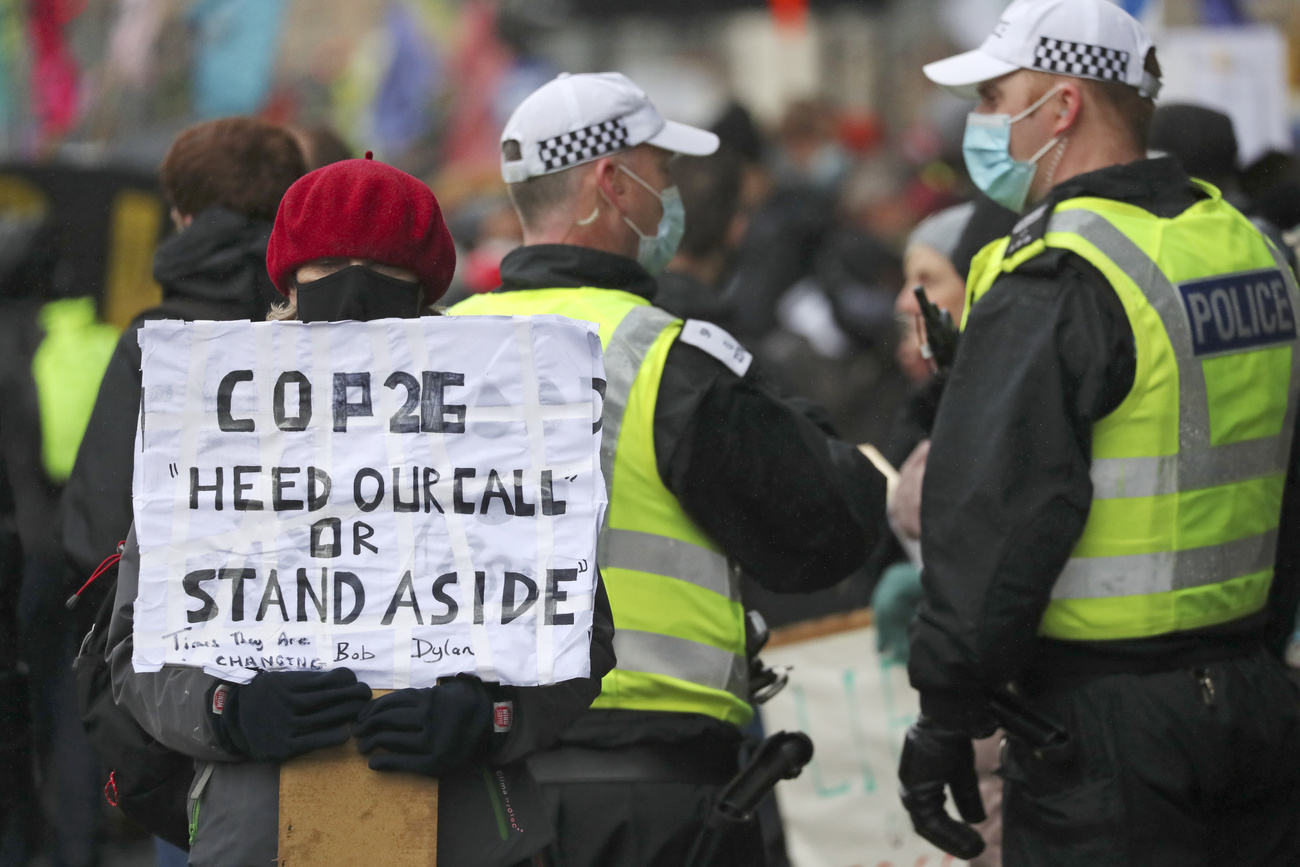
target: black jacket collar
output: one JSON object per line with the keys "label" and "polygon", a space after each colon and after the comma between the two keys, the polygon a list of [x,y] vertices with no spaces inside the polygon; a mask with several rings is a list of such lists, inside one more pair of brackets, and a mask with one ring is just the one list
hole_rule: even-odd
{"label": "black jacket collar", "polygon": [[1035,206],[1014,225],[1004,255],[1009,257],[1045,236],[1056,205],[1069,199],[1087,197],[1115,200],[1142,208],[1161,218],[1174,218],[1206,196],[1205,192],[1192,184],[1191,179],[1174,159],[1165,157],[1112,166],[1070,178],[1053,188],[1044,201]]}
{"label": "black jacket collar", "polygon": [[1193,185],[1189,177],[1176,160],[1168,156],[1151,159],[1144,159],[1131,163],[1111,166],[1071,178],[1054,188],[1049,195],[1051,200],[1058,202],[1077,197],[1093,197],[1111,199],[1135,205],[1163,217],[1174,217],[1206,195]]}
{"label": "black jacket collar", "polygon": [[541,244],[516,248],[502,260],[500,268],[503,285],[498,291],[524,290],[528,289],[593,287],[621,290],[652,300],[657,292],[656,279],[636,261],[625,257],[585,247],[561,244]]}

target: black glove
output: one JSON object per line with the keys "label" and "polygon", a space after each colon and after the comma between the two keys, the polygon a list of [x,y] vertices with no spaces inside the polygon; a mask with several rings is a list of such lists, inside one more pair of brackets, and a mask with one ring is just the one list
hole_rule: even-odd
{"label": "black glove", "polygon": [[349,738],[348,726],[371,698],[371,688],[359,683],[351,670],[341,668],[328,671],[283,671],[261,672],[245,685],[220,684],[210,691],[208,707],[219,735],[227,748],[258,761],[278,763],[315,750],[343,743]]}
{"label": "black glove", "polygon": [[901,798],[917,833],[944,851],[963,860],[969,860],[980,854],[986,846],[977,830],[953,820],[945,811],[945,786],[951,787],[953,799],[963,820],[968,823],[978,823],[986,818],[975,772],[972,742],[966,733],[943,728],[923,715],[908,730],[902,752],[899,773]]}
{"label": "black glove", "polygon": [[368,754],[377,749],[385,750],[369,758],[371,770],[398,770],[439,777],[487,754],[492,729],[493,705],[483,684],[476,679],[458,678],[429,688],[398,690],[374,700],[361,713],[354,728],[360,752]]}

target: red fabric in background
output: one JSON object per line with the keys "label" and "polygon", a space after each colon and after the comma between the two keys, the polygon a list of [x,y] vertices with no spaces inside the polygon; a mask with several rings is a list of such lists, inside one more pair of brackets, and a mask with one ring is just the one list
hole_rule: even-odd
{"label": "red fabric in background", "polygon": [[769,6],[774,19],[778,25],[799,27],[805,24],[808,11],[808,0],[769,0]]}
{"label": "red fabric in background", "polygon": [[65,36],[65,26],[85,10],[84,0],[29,0],[29,30],[33,59],[31,81],[31,96],[33,112],[39,121],[41,140],[47,142],[59,138],[70,130],[77,121],[78,96],[77,89],[78,67]]}

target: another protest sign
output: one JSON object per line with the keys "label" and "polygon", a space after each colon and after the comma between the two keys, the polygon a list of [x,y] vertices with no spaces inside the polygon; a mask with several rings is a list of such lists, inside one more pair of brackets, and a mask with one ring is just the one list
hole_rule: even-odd
{"label": "another protest sign", "polygon": [[136,531],[141,551],[140,588],[135,610],[134,666],[144,672],[169,664],[194,665],[228,680],[245,683],[260,670],[351,668],[372,687],[430,686],[439,678],[469,671],[486,680],[524,686],[588,676],[597,533],[606,498],[598,455],[603,368],[596,326],[560,317],[443,317],[346,323],[148,322],[141,331],[143,390],[134,485]]}
{"label": "another protest sign", "polygon": [[879,656],[871,613],[865,610],[776,629],[762,656],[769,665],[791,665],[789,686],[761,707],[765,730],[801,730],[812,737],[817,748],[813,759],[798,778],[783,782],[776,788],[790,860],[795,867],[944,867],[961,863],[917,836],[899,799],[898,762],[905,732],[918,713],[919,697],[908,683],[905,665]]}

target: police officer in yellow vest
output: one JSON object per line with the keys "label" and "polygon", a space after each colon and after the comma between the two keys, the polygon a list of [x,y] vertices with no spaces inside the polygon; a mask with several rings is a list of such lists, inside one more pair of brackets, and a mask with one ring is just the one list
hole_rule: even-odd
{"label": "police officer in yellow vest", "polygon": [[1172,159],[1145,159],[1145,134],[1161,76],[1151,40],[1135,20],[1106,0],[1016,0],[980,49],[925,67],[932,81],[980,101],[968,124],[964,150],[973,181],[1002,204],[1025,213],[1010,236],[984,249],[971,268],[965,329],[933,432],[922,505],[925,598],[912,628],[909,676],[921,694],[921,716],[906,736],[900,770],[903,800],[918,831],[960,858],[979,852],[979,836],[943,812],[946,786],[966,822],[982,818],[968,739],[993,731],[987,696],[1013,681],[1026,705],[1065,727],[1074,754],[1037,751],[1013,734],[1003,750],[1005,865],[1291,865],[1300,863],[1300,734],[1296,694],[1276,655],[1295,618],[1299,531],[1292,445],[1298,382],[1297,283],[1278,253],[1213,187],[1188,178]]}
{"label": "police officer in yellow vest", "polygon": [[[716,325],[677,319],[652,305],[657,274],[674,254],[686,216],[669,172],[675,154],[707,155],[719,146],[714,134],[664,120],[639,87],[618,73],[560,76],[522,102],[502,136],[503,174],[524,227],[525,244],[502,261],[502,289],[456,304],[451,314],[560,314],[598,323],[605,354],[602,466],[610,498],[598,559],[614,612],[617,668],[606,677],[593,709],[563,738],[560,747],[530,764],[549,792],[558,832],[558,861],[565,865],[681,865],[718,787],[736,772],[739,730],[752,716],[747,679],[745,616],[737,585],[738,566],[768,589],[803,592],[833,585],[864,560],[884,507],[885,480],[852,448],[773,395],[757,379],[750,353]],[[729,847],[735,865],[763,864],[753,832]]]}

